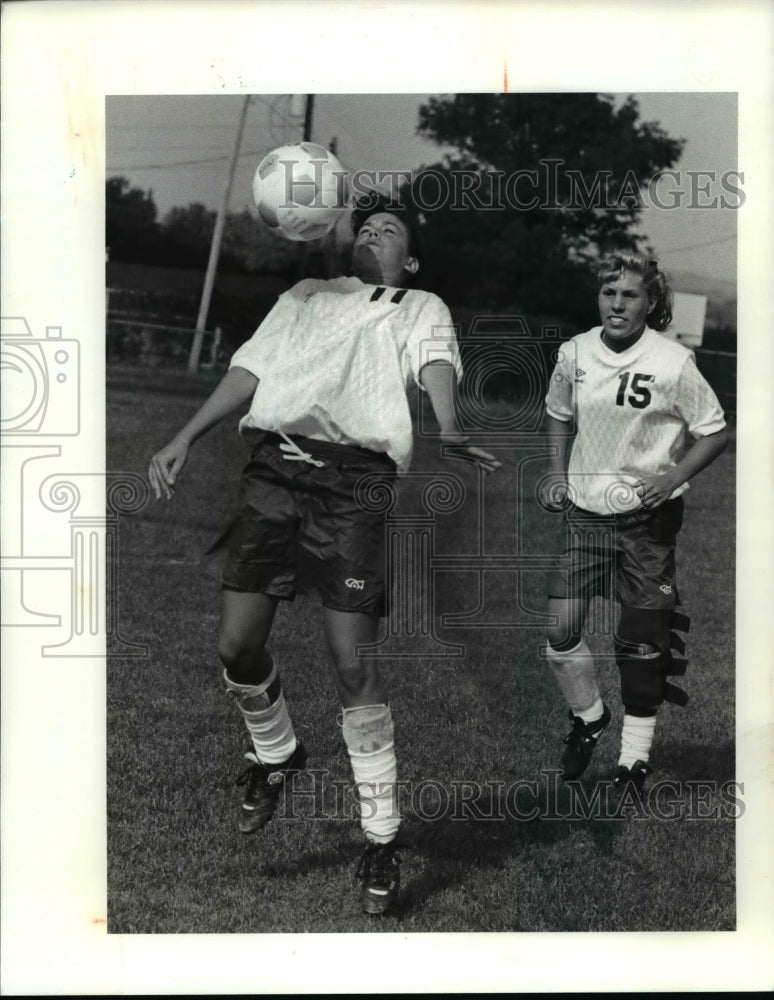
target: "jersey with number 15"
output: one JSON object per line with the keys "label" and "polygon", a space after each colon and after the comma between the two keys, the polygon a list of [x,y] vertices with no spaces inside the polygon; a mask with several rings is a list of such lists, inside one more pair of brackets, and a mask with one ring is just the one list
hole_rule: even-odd
{"label": "jersey with number 15", "polygon": [[[641,506],[635,490],[643,475],[660,475],[675,465],[692,437],[697,438],[719,432],[726,424],[718,399],[697,368],[692,351],[647,327],[635,345],[618,354],[604,346],[601,325],[579,335],[562,346],[550,383],[546,400],[547,413],[559,421],[576,423],[568,469],[572,498],[579,507],[601,514],[618,513]],[[687,482],[672,494],[673,498],[688,490]]]}

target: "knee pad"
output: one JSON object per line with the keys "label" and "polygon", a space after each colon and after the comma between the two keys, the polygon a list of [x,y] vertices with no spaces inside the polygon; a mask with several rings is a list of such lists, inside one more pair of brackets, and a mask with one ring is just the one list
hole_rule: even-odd
{"label": "knee pad", "polygon": [[356,754],[373,754],[392,747],[394,743],[394,727],[390,708],[386,705],[371,705],[342,710],[342,733],[349,752]]}
{"label": "knee pad", "polygon": [[558,685],[567,704],[576,715],[594,705],[600,695],[596,678],[596,670],[593,656],[584,640],[580,640],[569,650],[557,649],[549,644],[546,648],[546,657]]}
{"label": "knee pad", "polygon": [[582,635],[570,635],[559,641],[554,641],[549,635],[547,648],[557,654],[564,654],[575,650],[582,641]]}
{"label": "knee pad", "polygon": [[687,661],[674,655],[673,650],[681,654],[685,652],[685,643],[677,631],[689,631],[690,619],[682,612],[674,609],[656,610],[634,608],[623,606],[615,642],[616,658],[621,678],[621,689],[623,705],[638,710],[654,710],[665,700],[683,706],[688,703],[688,694],[668,681],[668,677],[685,673]]}
{"label": "knee pad", "polygon": [[264,711],[270,708],[272,704],[278,700],[281,694],[281,685],[278,675],[276,663],[274,663],[269,676],[265,681],[257,685],[250,685],[240,684],[232,680],[224,669],[223,676],[227,691],[234,697],[243,713],[252,713]]}

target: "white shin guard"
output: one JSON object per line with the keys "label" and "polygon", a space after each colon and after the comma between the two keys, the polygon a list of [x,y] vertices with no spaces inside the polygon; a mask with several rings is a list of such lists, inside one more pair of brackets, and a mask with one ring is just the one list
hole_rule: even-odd
{"label": "white shin guard", "polygon": [[576,647],[566,652],[557,652],[548,643],[546,652],[547,658],[562,693],[569,707],[576,715],[589,709],[601,698],[596,679],[596,671],[593,656],[585,641],[582,638]]}
{"label": "white shin guard", "polygon": [[647,764],[654,739],[656,725],[656,716],[643,717],[633,716],[627,713],[624,716],[621,738],[621,750],[618,763],[629,768],[640,759]]}
{"label": "white shin guard", "polygon": [[258,760],[266,764],[280,764],[286,761],[296,748],[297,742],[287,708],[282,689],[274,702],[270,701],[268,689],[277,679],[277,669],[275,664],[268,678],[259,685],[243,685],[232,681],[224,670],[224,678],[227,690],[233,696],[244,719]]}
{"label": "white shin guard", "polygon": [[400,819],[397,798],[397,766],[394,748],[394,732],[390,708],[386,705],[371,705],[342,710],[342,731],[350,759],[360,805],[361,826],[369,840],[376,843],[388,843],[394,839],[400,825]]}

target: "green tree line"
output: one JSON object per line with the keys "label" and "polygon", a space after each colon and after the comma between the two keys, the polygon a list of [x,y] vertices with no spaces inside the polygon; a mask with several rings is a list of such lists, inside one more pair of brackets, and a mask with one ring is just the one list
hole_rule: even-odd
{"label": "green tree line", "polygon": [[[128,178],[117,176],[106,180],[106,242],[110,259],[121,262],[198,269],[206,269],[217,213],[200,203],[172,208],[160,221],[151,190],[145,191],[131,186]],[[277,275],[292,270],[296,256],[293,245],[275,236],[246,211],[227,214],[219,265],[222,271],[257,272]]]}

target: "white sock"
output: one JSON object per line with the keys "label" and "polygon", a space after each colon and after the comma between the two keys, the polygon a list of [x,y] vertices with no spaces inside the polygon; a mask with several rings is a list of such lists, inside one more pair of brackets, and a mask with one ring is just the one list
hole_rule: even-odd
{"label": "white sock", "polygon": [[627,713],[624,717],[621,739],[621,751],[618,764],[630,768],[638,760],[648,763],[650,750],[653,742],[656,723],[656,716],[644,717],[634,716]]}
{"label": "white sock", "polygon": [[[548,644],[546,648],[547,658],[564,698],[574,715],[581,716],[586,721],[594,721],[600,717],[603,711],[600,693],[596,681],[596,673],[594,659],[585,641],[581,639],[576,647],[568,651],[558,652]],[[587,719],[586,714],[591,712],[597,713]]]}
{"label": "white sock", "polygon": [[[587,724],[599,720],[602,716],[604,712],[604,703],[599,696],[590,708],[574,713],[578,716]],[[597,737],[601,733],[591,734]]]}
{"label": "white sock", "polygon": [[224,677],[227,689],[234,697],[237,705],[244,719],[258,760],[266,764],[280,764],[287,760],[296,748],[297,742],[282,691],[274,702],[270,701],[267,690],[277,677],[277,668],[275,663],[268,678],[259,685],[243,685],[232,681],[224,670]]}
{"label": "white sock", "polygon": [[397,766],[394,748],[393,725],[390,708],[386,705],[372,705],[342,710],[342,731],[349,755],[360,802],[361,826],[368,840],[374,843],[386,844],[394,839],[400,825],[396,790]]}

